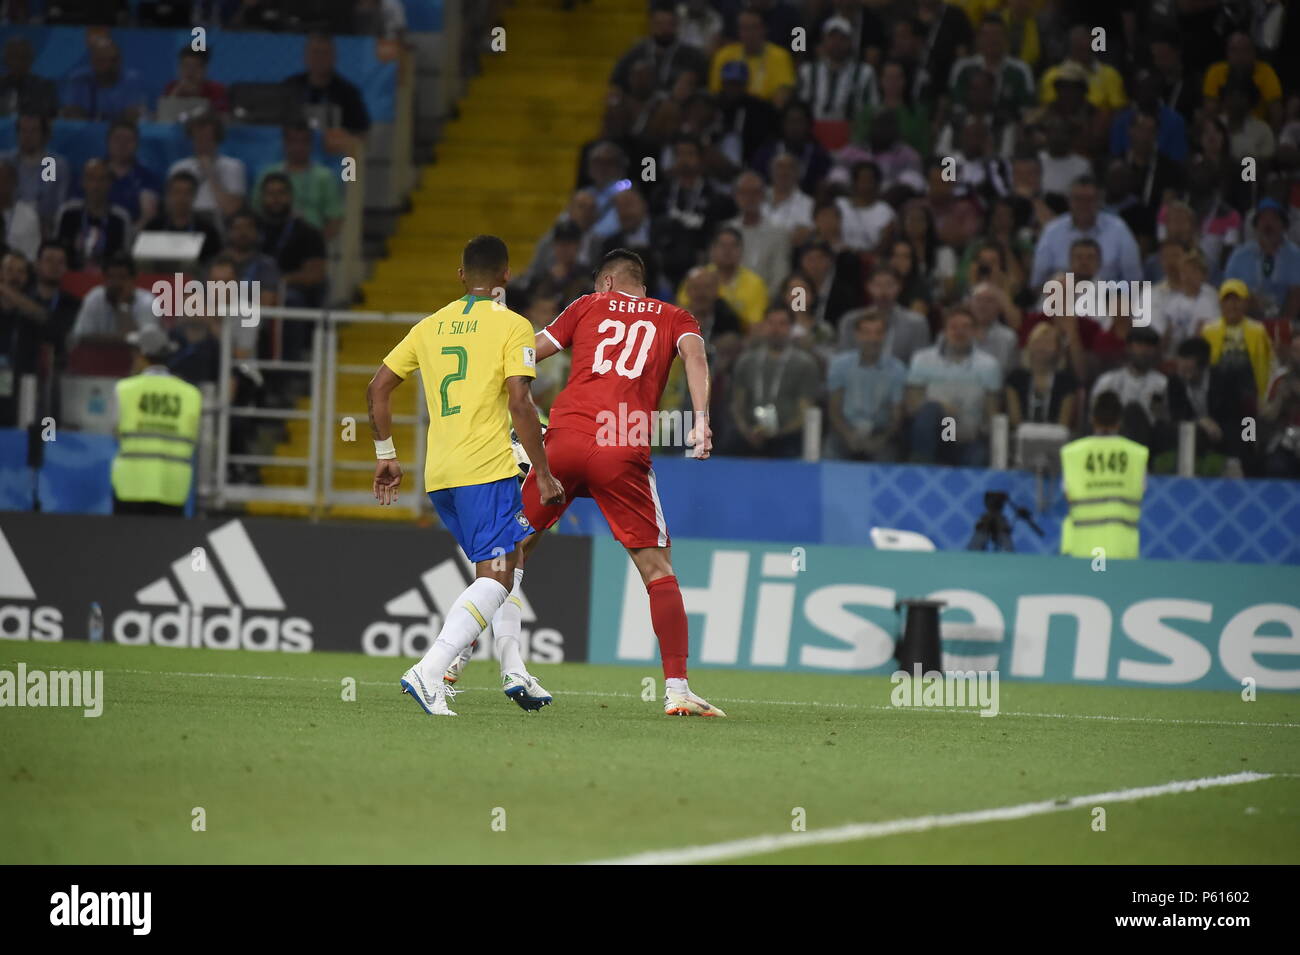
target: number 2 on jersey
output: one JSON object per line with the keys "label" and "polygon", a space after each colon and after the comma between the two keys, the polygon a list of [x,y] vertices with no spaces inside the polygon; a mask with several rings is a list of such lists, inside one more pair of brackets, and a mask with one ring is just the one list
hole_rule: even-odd
{"label": "number 2 on jersey", "polygon": [[[649,321],[638,320],[629,327],[625,323],[609,318],[601,322],[597,329],[599,334],[611,330],[612,334],[602,340],[595,350],[592,370],[593,374],[607,374],[612,368],[621,376],[631,379],[639,377],[644,369],[649,351],[656,334],[656,326]],[[606,350],[624,341],[626,336],[626,340],[617,361],[605,357]],[[629,367],[629,360],[635,350],[635,362]]]}
{"label": "number 2 on jersey", "polygon": [[446,346],[441,349],[441,353],[445,355],[454,355],[457,360],[457,370],[444,376],[439,387],[439,391],[441,402],[441,416],[447,416],[456,414],[461,411],[460,405],[451,405],[449,400],[448,389],[451,384],[465,379],[468,359],[466,349],[461,346]]}

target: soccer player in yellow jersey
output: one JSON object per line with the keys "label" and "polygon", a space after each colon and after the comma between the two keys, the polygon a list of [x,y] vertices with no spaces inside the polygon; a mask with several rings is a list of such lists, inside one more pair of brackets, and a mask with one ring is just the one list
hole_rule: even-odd
{"label": "soccer player in yellow jersey", "polygon": [[[418,367],[430,413],[425,488],[443,523],[476,567],[476,578],[447,613],[439,635],[421,661],[405,673],[399,685],[430,715],[455,715],[446,704],[449,689],[442,678],[449,664],[482,633],[509,596],[517,563],[516,545],[534,531],[523,514],[517,467],[512,451],[508,424],[512,423],[548,503],[562,503],[563,488],[550,473],[530,388],[536,365],[534,330],[528,320],[500,304],[493,295],[509,282],[508,251],[501,238],[480,234],[466,245],[458,274],[468,294],[417,323],[383,360],[366,393],[377,460],[373,489],[381,505],[395,502],[402,475],[391,435],[390,393]],[[553,700],[522,664],[517,634],[495,634],[501,658],[504,692],[526,710],[536,710]]]}

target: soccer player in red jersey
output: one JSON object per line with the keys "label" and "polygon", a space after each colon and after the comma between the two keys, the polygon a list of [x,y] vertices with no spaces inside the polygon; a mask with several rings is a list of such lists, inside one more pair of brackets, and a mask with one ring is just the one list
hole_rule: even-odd
{"label": "soccer player in red jersey", "polygon": [[[536,532],[521,543],[525,562],[542,534],[557,521],[574,495],[594,498],[617,540],[624,545],[648,590],[652,624],[659,643],[665,680],[665,713],[672,715],[726,716],[724,712],[690,691],[687,683],[688,625],[681,593],[671,565],[670,541],[657,491],[649,444],[653,421],[675,356],[683,358],[693,410],[693,422],[687,441],[700,461],[709,457],[713,440],[708,422],[709,374],[705,346],[697,320],[685,309],[645,296],[645,264],[635,252],[617,248],[606,255],[595,278],[595,292],[576,300],[536,337],[536,356],[539,361],[567,348],[572,356],[570,378],[552,407],[544,445],[552,473],[566,491],[563,504],[544,506],[531,472],[523,485],[524,513]],[[509,599],[497,615],[507,634],[520,632],[520,607]],[[515,570],[517,590],[523,569]],[[502,633],[494,617],[494,633]]]}

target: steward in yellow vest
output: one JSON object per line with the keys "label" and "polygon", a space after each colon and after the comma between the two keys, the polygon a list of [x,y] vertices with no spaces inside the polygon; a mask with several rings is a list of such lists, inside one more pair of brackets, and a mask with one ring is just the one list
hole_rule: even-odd
{"label": "steward in yellow vest", "polygon": [[1099,394],[1092,410],[1093,435],[1070,442],[1061,449],[1061,470],[1069,511],[1062,528],[1061,554],[1093,559],[1095,549],[1102,548],[1105,558],[1131,559],[1139,557],[1139,521],[1149,453],[1147,447],[1118,435],[1123,407],[1117,394],[1107,391]]}
{"label": "steward in yellow vest", "polygon": [[174,347],[163,330],[148,326],[133,335],[137,350],[135,374],[118,382],[116,386],[118,417],[116,431],[120,446],[111,466],[115,513],[148,513],[181,516],[193,482],[193,461],[199,430],[202,399],[198,388],[171,374],[161,361]]}

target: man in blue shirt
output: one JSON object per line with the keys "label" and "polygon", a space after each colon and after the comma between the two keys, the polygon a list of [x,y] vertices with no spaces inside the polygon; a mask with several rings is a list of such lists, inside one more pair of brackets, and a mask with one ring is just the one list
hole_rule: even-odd
{"label": "man in blue shirt", "polygon": [[870,310],[859,317],[855,324],[856,351],[847,351],[837,355],[831,361],[828,374],[830,423],[832,427],[831,444],[836,456],[864,460],[888,461],[898,457],[897,440],[902,419],[902,403],[906,378],[906,367],[894,356],[885,352],[887,325],[884,313]]}
{"label": "man in blue shirt", "polygon": [[1110,140],[1110,149],[1112,156],[1121,157],[1129,152],[1129,124],[1134,113],[1140,110],[1158,116],[1157,149],[1160,155],[1177,162],[1183,162],[1187,159],[1188,147],[1185,121],[1178,112],[1161,102],[1163,84],[1160,75],[1151,70],[1144,69],[1139,72],[1135,81],[1134,102],[1116,113],[1111,125]]}
{"label": "man in blue shirt", "polygon": [[1102,255],[1101,271],[1096,278],[1108,281],[1137,281],[1142,279],[1143,273],[1139,247],[1129,227],[1117,216],[1100,211],[1101,194],[1096,180],[1090,176],[1081,176],[1071,186],[1069,196],[1069,211],[1053,220],[1044,228],[1035,248],[1030,287],[1039,292],[1043,283],[1055,273],[1068,270],[1071,246],[1080,238],[1091,238],[1097,243]]}
{"label": "man in blue shirt", "polygon": [[62,113],[65,117],[94,120],[112,120],[120,117],[134,121],[138,120],[147,108],[149,97],[139,73],[132,69],[123,69],[119,49],[111,39],[98,38],[91,41],[89,65],[73,72],[66,82],[62,99],[64,104]]}
{"label": "man in blue shirt", "polygon": [[1254,220],[1255,238],[1239,246],[1231,255],[1224,270],[1224,279],[1240,279],[1252,290],[1256,308],[1252,313],[1266,319],[1281,317],[1293,321],[1300,312],[1300,248],[1286,238],[1287,211],[1274,199],[1264,199],[1259,203]]}
{"label": "man in blue shirt", "polygon": [[1002,375],[997,360],[975,347],[975,318],[965,306],[954,306],[947,311],[942,342],[917,352],[912,358],[907,375],[906,404],[911,417],[911,454],[914,461],[979,467],[988,464],[987,437],[1002,389]]}

